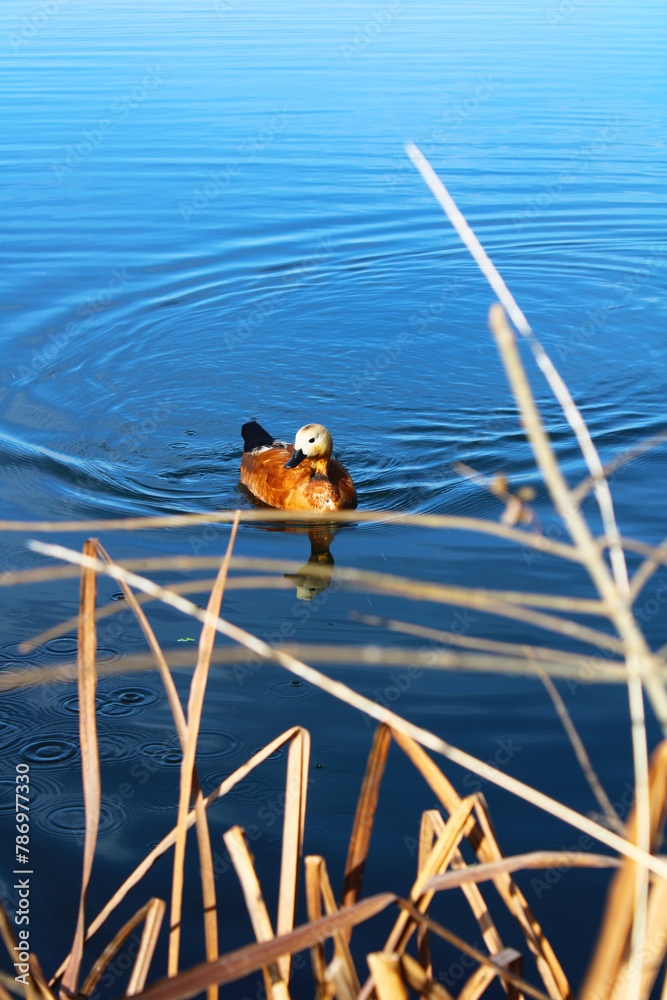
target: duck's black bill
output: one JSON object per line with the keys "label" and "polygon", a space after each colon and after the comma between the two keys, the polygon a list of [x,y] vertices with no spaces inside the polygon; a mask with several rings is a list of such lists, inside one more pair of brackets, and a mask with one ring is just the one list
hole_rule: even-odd
{"label": "duck's black bill", "polygon": [[300,449],[296,449],[284,467],[289,469],[297,467],[304,459],[306,456]]}

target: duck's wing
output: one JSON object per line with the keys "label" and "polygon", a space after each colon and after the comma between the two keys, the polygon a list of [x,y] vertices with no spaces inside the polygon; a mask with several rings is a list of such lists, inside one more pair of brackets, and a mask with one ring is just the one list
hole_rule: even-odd
{"label": "duck's wing", "polygon": [[244,452],[251,452],[261,448],[271,448],[274,444],[274,438],[255,420],[243,424],[241,431],[244,443]]}

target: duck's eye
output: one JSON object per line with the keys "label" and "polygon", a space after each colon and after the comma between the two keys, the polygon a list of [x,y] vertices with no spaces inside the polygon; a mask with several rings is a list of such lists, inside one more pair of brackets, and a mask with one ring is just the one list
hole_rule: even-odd
{"label": "duck's eye", "polygon": [[315,442],[315,438],[311,438],[310,440],[309,438],[309,443],[313,443]]}

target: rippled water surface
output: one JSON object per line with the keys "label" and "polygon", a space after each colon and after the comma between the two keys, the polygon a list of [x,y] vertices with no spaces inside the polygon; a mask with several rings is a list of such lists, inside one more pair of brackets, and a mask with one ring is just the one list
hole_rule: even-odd
{"label": "rippled water surface", "polygon": [[[242,422],[255,417],[284,439],[309,420],[325,423],[357,485],[360,507],[500,517],[498,501],[452,469],[456,460],[537,488],[536,507],[545,529],[563,538],[537,475],[486,323],[492,293],[402,150],[407,138],[419,143],[461,207],[571,388],[605,460],[665,426],[666,118],[664,59],[667,30],[659,3],[600,0],[445,3],[434,1],[275,3],[259,0],[48,0],[47,4],[5,0],[0,11],[1,77],[4,110],[0,455],[3,518],[61,520],[252,507],[238,483]],[[325,854],[338,892],[354,806],[372,730],[361,716],[271,665],[244,674],[220,665],[209,681],[198,764],[207,789],[289,725],[305,723],[314,737],[306,849]],[[331,670],[353,687],[488,761],[511,742],[506,771],[586,812],[595,807],[546,694],[537,682],[478,674],[429,673],[405,682],[393,671],[350,665]],[[9,832],[15,763],[29,763],[33,782],[34,906],[63,914],[55,927],[44,915],[34,920],[34,947],[49,972],[68,950],[75,921],[83,822],[76,689],[63,683],[0,698],[0,820]],[[100,681],[98,711],[104,796],[90,910],[95,912],[175,818],[180,751],[157,675],[120,673]],[[330,548],[336,563],[443,582],[591,595],[590,583],[575,568],[486,537],[361,524],[340,530]],[[299,642],[405,641],[351,620],[350,611],[366,611],[487,637],[535,640],[536,629],[439,605],[414,604],[332,588],[307,605],[291,590],[229,590],[224,608],[231,621],[270,639],[288,622]],[[211,812],[227,948],[249,941],[237,879],[225,860],[220,835],[234,822],[258,831],[252,847],[273,903],[285,759],[282,750]],[[365,889],[408,891],[420,811],[434,804],[398,752],[391,752],[390,775]],[[560,687],[613,801],[622,802],[631,778],[626,693],[619,687]],[[524,877],[522,884],[576,985],[582,974],[607,875],[570,874],[543,895]],[[3,592],[0,671],[19,663],[17,644],[76,614],[79,588],[72,580]],[[623,534],[657,542],[664,533],[664,452],[640,457],[617,474],[612,488]],[[503,849],[509,852],[575,844],[574,832],[485,785]],[[102,535],[113,556],[221,555],[230,535],[225,527]],[[240,529],[236,554],[305,563],[310,551],[305,535],[245,525]],[[565,473],[573,484],[587,472],[562,415],[533,366],[531,378]],[[135,620],[126,612],[99,625],[100,661],[113,664],[145,648]],[[157,607],[149,615],[163,646],[182,652],[199,627]],[[26,661],[40,667],[71,661],[76,651],[75,627],[34,649]],[[652,645],[666,641],[660,572],[646,590],[644,624]],[[18,533],[2,535],[2,570],[41,564]],[[197,888],[187,900],[184,955],[191,964],[202,959]],[[149,875],[150,893],[165,896],[169,862]],[[477,790],[477,779],[445,767],[460,792]],[[2,869],[1,898],[13,909],[12,877]],[[117,583],[100,581],[100,604],[117,597]],[[186,701],[190,672],[176,673],[177,686]],[[228,996],[254,996],[255,985],[240,984]],[[55,540],[79,546],[83,536],[61,534]],[[465,911],[451,901],[453,926]]]}

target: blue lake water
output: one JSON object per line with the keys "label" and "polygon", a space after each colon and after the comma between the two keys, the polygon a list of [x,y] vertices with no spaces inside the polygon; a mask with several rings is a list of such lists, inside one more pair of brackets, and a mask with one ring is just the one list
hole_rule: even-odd
{"label": "blue lake water", "polygon": [[[2,204],[2,366],[0,376],[0,486],[4,518],[64,520],[252,507],[238,483],[242,422],[255,417],[284,439],[309,420],[325,423],[356,483],[360,507],[500,517],[499,502],[452,469],[458,459],[490,476],[503,469],[515,485],[533,484],[544,528],[563,538],[535,469],[486,321],[492,292],[404,153],[405,140],[417,141],[451,191],[569,385],[605,460],[667,425],[664,385],[667,317],[665,21],[661,4],[595,0],[442,3],[435,0],[300,3],[259,0],[4,1],[0,14],[4,132]],[[372,731],[358,714],[270,665],[242,680],[222,666],[211,677],[204,715],[200,774],[208,788],[281,731],[302,722],[314,736],[306,848],[325,855],[338,892],[352,815]],[[75,689],[60,685],[0,699],[3,790],[18,760],[29,760],[34,783],[35,950],[50,973],[70,947],[79,884],[81,808]],[[91,902],[94,911],[175,820],[178,761],[169,711],[156,674],[107,677],[100,684],[100,731],[105,799]],[[512,740],[508,771],[586,813],[595,807],[546,694],[538,682],[485,675],[427,673],[409,685],[394,708],[487,761]],[[593,595],[583,572],[500,541],[450,532],[359,525],[339,532],[332,547],[336,564],[462,584]],[[296,603],[294,591],[229,591],[223,610],[232,621],[264,637],[288,620],[298,641],[411,643],[349,619],[359,609],[486,637],[535,640],[535,629],[453,609],[331,589],[312,605]],[[411,846],[422,810],[434,804],[398,752],[392,751],[365,890],[407,890],[417,863]],[[560,685],[612,802],[626,803],[631,772],[627,696],[621,687]],[[608,875],[571,872],[542,895],[524,876],[522,886],[576,987],[583,973]],[[273,901],[284,755],[211,812],[214,839],[236,821],[259,831],[252,848]],[[657,449],[620,471],[612,486],[623,534],[656,543],[664,533],[665,452]],[[17,642],[77,613],[76,582],[1,592],[3,660],[12,669]],[[579,835],[485,785],[504,852],[571,846]],[[114,557],[223,553],[230,534],[225,527],[101,535]],[[246,526],[239,531],[237,555],[306,562],[305,536]],[[534,367],[530,375],[563,468],[573,484],[587,472],[563,417]],[[226,949],[251,940],[236,876],[222,859],[219,879]],[[139,628],[126,616],[100,626],[101,659],[144,651]],[[330,671],[373,699],[393,697],[395,671],[348,666]],[[647,636],[655,647],[665,642],[664,571],[655,574],[642,598]],[[166,649],[199,635],[196,627],[165,609],[154,609],[150,619]],[[203,959],[194,863],[183,940],[184,964]],[[3,537],[0,570],[43,564],[24,547],[24,534]],[[46,665],[73,658],[73,634],[38,649],[26,662]],[[167,890],[170,863],[162,862],[130,899],[135,906]],[[439,915],[455,929],[467,927],[464,905],[449,899]],[[255,997],[256,980],[227,987],[228,996]],[[443,765],[462,794],[477,780]],[[11,877],[2,869],[2,899],[12,907]],[[117,584],[100,582],[102,600],[116,594]],[[80,546],[83,536],[61,535],[55,539]],[[176,674],[186,699],[189,673]]]}

